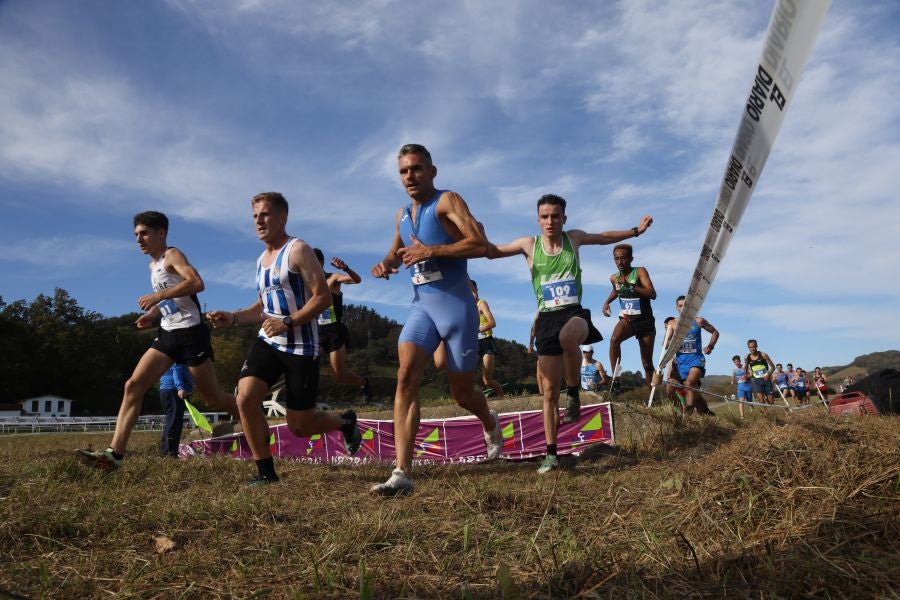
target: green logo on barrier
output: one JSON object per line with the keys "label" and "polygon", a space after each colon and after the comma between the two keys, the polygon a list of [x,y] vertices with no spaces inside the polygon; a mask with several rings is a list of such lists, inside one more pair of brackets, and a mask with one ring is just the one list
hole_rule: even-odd
{"label": "green logo on barrier", "polygon": [[595,442],[603,440],[603,421],[601,412],[597,412],[590,420],[577,434],[577,440],[573,444],[574,447],[582,444]]}
{"label": "green logo on barrier", "polygon": [[511,422],[502,429],[502,436],[504,441],[503,446],[504,450],[509,449],[513,449],[515,446],[516,438],[514,422]]}
{"label": "green logo on barrier", "polygon": [[421,442],[419,442],[416,457],[418,457],[427,452],[439,455],[442,448],[439,443],[440,437],[438,428],[436,428]]}
{"label": "green logo on barrier", "polygon": [[309,455],[317,449],[322,448],[323,445],[322,436],[321,434],[315,434],[309,438],[309,440],[306,451],[306,454]]}

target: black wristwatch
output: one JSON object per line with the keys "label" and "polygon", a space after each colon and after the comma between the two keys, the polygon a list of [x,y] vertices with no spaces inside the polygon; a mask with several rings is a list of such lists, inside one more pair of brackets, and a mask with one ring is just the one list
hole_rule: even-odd
{"label": "black wristwatch", "polygon": [[282,321],[289,330],[292,326],[292,318],[291,316],[287,316],[282,319]]}
{"label": "black wristwatch", "polygon": [[634,226],[636,227],[632,227],[631,230],[633,234],[634,237],[638,237],[640,235],[638,227]]}

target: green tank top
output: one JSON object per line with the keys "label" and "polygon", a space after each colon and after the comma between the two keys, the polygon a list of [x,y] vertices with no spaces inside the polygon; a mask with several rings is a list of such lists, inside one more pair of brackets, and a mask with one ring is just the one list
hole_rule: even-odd
{"label": "green tank top", "polygon": [[544,252],[541,236],[535,236],[531,274],[539,311],[546,312],[560,309],[581,303],[582,292],[581,279],[581,270],[573,247],[567,233],[563,232],[563,248],[558,254],[550,256]]}

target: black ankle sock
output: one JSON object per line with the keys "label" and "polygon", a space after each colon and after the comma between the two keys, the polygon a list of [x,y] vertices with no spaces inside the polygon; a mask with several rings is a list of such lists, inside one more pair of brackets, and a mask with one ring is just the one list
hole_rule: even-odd
{"label": "black ankle sock", "polygon": [[347,411],[341,414],[342,423],[340,429],[342,433],[348,436],[352,435],[355,428],[357,420],[356,413],[353,411]]}
{"label": "black ankle sock", "polygon": [[118,460],[122,460],[124,458],[124,454],[120,454],[116,452],[113,450],[111,450],[111,453],[114,458]]}
{"label": "black ankle sock", "polygon": [[557,454],[557,444],[547,444],[547,455],[550,456],[556,456]]}
{"label": "black ankle sock", "polygon": [[577,386],[568,386],[567,384],[566,390],[567,396],[578,398],[579,396],[579,387]]}
{"label": "black ankle sock", "polygon": [[274,468],[274,460],[271,456],[265,459],[255,461],[258,471],[260,477],[272,481],[277,481],[278,477]]}

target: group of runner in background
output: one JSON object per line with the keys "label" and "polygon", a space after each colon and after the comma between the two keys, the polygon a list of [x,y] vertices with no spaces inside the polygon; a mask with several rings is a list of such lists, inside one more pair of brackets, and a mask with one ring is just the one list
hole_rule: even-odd
{"label": "group of runner in background", "polygon": [[[774,363],[768,354],[759,350],[756,340],[752,339],[748,341],[748,353],[744,358],[735,354],[732,359],[734,365],[731,382],[736,388],[736,396],[739,401],[773,404],[778,398],[787,404],[790,398],[799,405],[807,405],[813,391],[824,401],[828,401],[828,379],[820,367],[816,367],[812,375],[801,367],[796,368],[788,362],[786,371],[781,363]],[[740,413],[743,417],[743,404],[739,404]]]}

